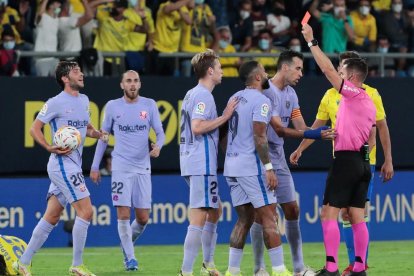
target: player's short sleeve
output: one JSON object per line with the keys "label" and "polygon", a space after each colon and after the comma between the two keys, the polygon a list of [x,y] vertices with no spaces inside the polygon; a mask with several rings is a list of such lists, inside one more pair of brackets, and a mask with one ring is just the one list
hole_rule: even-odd
{"label": "player's short sleeve", "polygon": [[58,116],[60,107],[59,107],[57,102],[55,98],[51,98],[44,104],[42,108],[38,114],[36,118],[37,119],[46,124],[48,123]]}
{"label": "player's short sleeve", "polygon": [[379,93],[375,88],[373,92],[372,90],[371,98],[375,106],[376,110],[376,121],[380,121],[385,119],[386,117],[386,116],[383,104],[382,99]]}
{"label": "player's short sleeve", "polygon": [[300,109],[299,102],[296,92],[292,89],[293,91],[292,101],[292,105],[293,109]]}
{"label": "player's short sleeve", "polygon": [[264,97],[262,99],[262,97],[258,100],[257,100],[253,108],[253,121],[256,122],[263,122],[267,124],[268,124],[271,118],[272,114],[271,107],[272,109],[271,104],[269,99]]}
{"label": "player's short sleeve", "polygon": [[329,98],[328,92],[326,92],[321,101],[319,105],[316,117],[316,119],[328,121],[326,120],[329,120],[328,100],[328,96]]}
{"label": "player's short sleeve", "polygon": [[106,105],[104,113],[104,116],[101,128],[104,131],[108,132],[108,133],[112,132],[113,120],[113,114],[112,116],[113,110],[113,101],[109,101]]}
{"label": "player's short sleeve", "polygon": [[211,119],[211,115],[212,113],[215,109],[216,108],[214,99],[211,93],[205,92],[200,92],[194,99],[194,105],[192,109],[191,119],[193,120],[194,119],[209,120]]}
{"label": "player's short sleeve", "polygon": [[280,102],[275,92],[271,89],[267,89],[266,91],[265,89],[264,95],[269,99],[271,107],[271,116],[280,117]]}

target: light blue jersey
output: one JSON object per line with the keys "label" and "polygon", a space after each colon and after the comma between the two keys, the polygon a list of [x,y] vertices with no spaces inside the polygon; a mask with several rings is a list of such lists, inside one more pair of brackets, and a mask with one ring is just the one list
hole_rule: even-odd
{"label": "light blue jersey", "polygon": [[[266,97],[270,99],[272,110],[272,117],[275,116],[280,117],[283,127],[288,127],[291,119],[292,111],[295,109],[299,109],[298,98],[294,89],[290,86],[285,86],[282,91],[274,85],[271,81],[269,81],[270,87],[263,92]],[[269,145],[269,152],[272,163],[279,163],[280,159],[285,157],[283,151],[284,139],[278,136],[272,127],[269,127],[267,132]]]}
{"label": "light blue jersey", "polygon": [[[119,171],[142,174],[151,174],[149,135],[150,129],[153,128],[156,134],[157,144],[161,149],[165,140],[165,136],[160,118],[158,109],[155,101],[145,97],[139,96],[138,101],[130,103],[126,101],[124,97],[118,99],[112,100],[107,103],[103,122],[102,126],[102,130],[111,133],[115,136],[116,141],[112,155],[112,171]],[[96,150],[92,166],[92,170],[99,170],[99,166],[106,146],[106,144],[99,140]]]}
{"label": "light blue jersey", "polygon": [[255,147],[253,128],[253,122],[263,122],[267,124],[269,123],[271,113],[270,106],[270,100],[264,96],[261,92],[255,89],[245,89],[234,94],[230,99],[237,98],[239,102],[237,107],[233,115],[229,121],[229,129],[227,141],[227,148],[224,167],[224,176],[234,177],[249,176],[255,176],[264,174],[265,170],[256,152]]}
{"label": "light blue jersey", "polygon": [[88,123],[89,125],[89,100],[87,96],[79,93],[79,96],[73,96],[66,92],[62,91],[61,93],[52,98],[47,101],[39,113],[36,118],[46,124],[49,123],[51,127],[53,137],[54,133],[62,126],[71,126],[77,128],[81,134],[82,140],[78,148],[67,155],[59,155],[51,153],[47,167],[48,172],[75,172],[82,171],[82,154]]}
{"label": "light blue jersey", "polygon": [[182,105],[180,125],[181,126],[180,137],[180,167],[182,176],[199,175],[217,175],[217,169],[218,137],[218,129],[212,130],[211,132],[200,135],[194,135],[191,128],[191,123],[193,119],[209,120],[213,120],[217,118],[217,112],[215,102],[212,93],[205,87],[199,84],[197,86],[187,92],[183,101]]}

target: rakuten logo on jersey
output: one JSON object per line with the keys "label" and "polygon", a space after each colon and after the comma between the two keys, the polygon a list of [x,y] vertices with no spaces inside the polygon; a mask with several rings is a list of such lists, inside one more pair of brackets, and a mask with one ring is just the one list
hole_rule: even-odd
{"label": "rakuten logo on jersey", "polygon": [[66,125],[71,126],[77,128],[81,128],[88,127],[86,126],[90,123],[86,120],[82,120],[84,121],[78,120],[73,120],[75,121],[69,120],[68,119],[68,124]]}
{"label": "rakuten logo on jersey", "polygon": [[145,125],[119,125],[119,131],[128,132],[135,132],[147,130],[147,126]]}

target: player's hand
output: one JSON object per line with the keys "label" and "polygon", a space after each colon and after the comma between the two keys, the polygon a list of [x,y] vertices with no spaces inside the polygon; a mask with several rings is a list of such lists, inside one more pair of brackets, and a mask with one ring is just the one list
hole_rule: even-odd
{"label": "player's hand", "polygon": [[230,119],[235,109],[236,109],[239,102],[240,101],[236,98],[234,98],[230,100],[227,105],[223,112],[223,117],[227,118],[226,119],[226,120]]}
{"label": "player's hand", "polygon": [[90,173],[90,178],[93,183],[98,184],[101,180],[101,176],[100,171],[95,171],[91,170]]}
{"label": "player's hand", "polygon": [[394,174],[393,166],[391,162],[389,162],[385,161],[381,168],[381,172],[380,177],[381,177],[383,182],[387,182],[387,181],[391,180]]}
{"label": "player's hand", "polygon": [[321,138],[324,140],[334,140],[337,134],[335,129],[325,129],[327,130],[322,130],[321,133]]}
{"label": "player's hand", "polygon": [[296,165],[298,165],[298,162],[302,154],[302,152],[297,150],[295,151],[291,154],[289,159],[291,164]]}
{"label": "player's hand", "polygon": [[53,146],[49,146],[47,150],[51,153],[54,153],[60,155],[68,155],[72,150],[69,148],[64,149],[57,147],[59,146],[54,145]]}
{"label": "player's hand", "polygon": [[150,152],[150,157],[157,158],[159,156],[160,152],[160,147],[157,145],[153,143],[151,145],[152,150]]}
{"label": "player's hand", "polygon": [[107,143],[108,143],[109,139],[109,133],[105,131],[101,130],[99,132],[99,138],[102,142]]}
{"label": "player's hand", "polygon": [[275,173],[274,170],[267,170],[266,173],[266,180],[268,187],[269,190],[273,191],[276,187],[278,183],[278,181]]}
{"label": "player's hand", "polygon": [[310,25],[306,24],[302,26],[302,33],[306,42],[310,42],[314,39],[312,27]]}

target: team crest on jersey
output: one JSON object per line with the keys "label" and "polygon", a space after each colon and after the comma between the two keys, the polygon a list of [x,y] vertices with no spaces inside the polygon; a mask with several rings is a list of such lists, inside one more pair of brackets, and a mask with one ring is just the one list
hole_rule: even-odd
{"label": "team crest on jersey", "polygon": [[204,115],[205,109],[205,103],[201,102],[199,102],[198,104],[197,102],[195,113],[197,114]]}
{"label": "team crest on jersey", "polygon": [[39,113],[40,115],[44,116],[46,113],[48,109],[48,107],[47,103],[45,103]]}
{"label": "team crest on jersey", "polygon": [[263,104],[261,107],[261,115],[265,117],[267,117],[269,111],[269,107],[268,104]]}
{"label": "team crest on jersey", "polygon": [[140,119],[145,120],[147,118],[148,114],[146,111],[140,111],[140,114],[139,115]]}
{"label": "team crest on jersey", "polygon": [[291,104],[290,101],[286,101],[286,108],[289,109]]}
{"label": "team crest on jersey", "polygon": [[81,192],[85,192],[86,190],[86,186],[85,185],[81,185],[79,188],[79,189]]}

